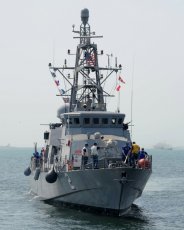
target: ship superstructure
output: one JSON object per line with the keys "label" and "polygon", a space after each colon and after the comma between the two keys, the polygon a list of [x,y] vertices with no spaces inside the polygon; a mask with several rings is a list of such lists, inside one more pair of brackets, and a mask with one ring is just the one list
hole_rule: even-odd
{"label": "ship superstructure", "polygon": [[[59,89],[60,95],[64,101],[64,105],[58,110],[57,115],[59,122],[50,124],[50,130],[44,133],[45,147],[39,156],[36,156],[37,150],[35,145],[35,155],[32,157],[30,167],[25,171],[25,175],[31,175],[31,190],[35,194],[42,200],[48,200],[63,203],[74,206],[91,208],[113,213],[120,215],[129,210],[134,200],[140,196],[151,173],[151,156],[148,157],[146,164],[142,165],[136,164],[132,166],[128,162],[122,160],[122,148],[127,143],[131,144],[130,134],[128,128],[128,124],[125,123],[125,113],[107,111],[106,98],[113,96],[106,91],[104,84],[113,73],[117,74],[121,69],[121,65],[117,65],[117,58],[113,69],[111,66],[103,67],[99,67],[98,58],[104,51],[98,52],[97,45],[90,40],[103,36],[97,36],[92,32],[88,22],[89,14],[88,8],[81,11],[81,17],[82,23],[79,31],[73,30],[80,42],[76,50],[75,66],[68,68],[66,60],[63,67],[55,67],[50,63],[49,68],[54,80],[58,87],[59,83],[56,77],[59,73],[66,84],[65,90]],[[95,144],[98,154],[97,161],[97,165],[94,165],[94,157],[91,148]],[[87,161],[84,161],[83,147],[87,145]],[[105,77],[101,72],[106,71]],[[72,55],[70,49],[67,54]]]}

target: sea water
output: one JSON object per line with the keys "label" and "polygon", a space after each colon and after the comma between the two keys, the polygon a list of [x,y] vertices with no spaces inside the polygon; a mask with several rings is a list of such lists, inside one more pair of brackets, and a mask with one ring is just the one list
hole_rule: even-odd
{"label": "sea water", "polygon": [[62,207],[57,207],[45,203],[32,196],[29,192],[29,178],[24,176],[23,172],[28,165],[33,149],[29,148],[12,148],[0,147],[0,229],[5,230],[30,230],[35,229],[44,230],[51,229],[58,230],[83,229],[87,230],[96,229],[104,230],[106,229],[151,230],[156,229],[161,230],[167,230],[184,229],[184,151],[168,150],[151,150],[147,151],[153,156],[153,172],[145,188],[141,197],[135,202],[130,213],[123,217],[112,217],[94,214]]}

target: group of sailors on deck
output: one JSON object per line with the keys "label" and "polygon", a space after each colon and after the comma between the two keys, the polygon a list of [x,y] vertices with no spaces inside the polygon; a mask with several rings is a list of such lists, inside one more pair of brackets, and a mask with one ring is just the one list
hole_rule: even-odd
{"label": "group of sailors on deck", "polygon": [[82,166],[84,166],[84,168],[87,164],[89,159],[89,154],[92,158],[93,168],[98,168],[98,158],[99,152],[98,154],[99,146],[98,148],[96,141],[89,150],[89,147],[87,143],[86,143],[82,150]]}
{"label": "group of sailors on deck", "polygon": [[[141,159],[147,159],[148,157],[148,155],[144,148],[140,148],[140,146],[135,142],[131,142],[133,143],[126,143],[125,146],[122,147],[122,162],[133,167],[135,167]],[[98,168],[98,159],[100,147],[98,146],[96,142],[91,146],[91,148],[88,147],[90,146],[86,143],[82,149],[82,157],[81,168],[85,168],[87,164],[88,164],[90,160],[89,158],[93,159],[92,160],[93,168]],[[104,138],[103,136],[102,136],[101,137],[102,142]]]}
{"label": "group of sailors on deck", "polygon": [[[98,166],[99,160],[99,156],[101,153],[101,149],[105,149],[103,148],[107,147],[107,143],[104,140],[103,136],[99,137],[100,141],[99,143],[95,142],[94,143],[90,148],[87,142],[82,149],[81,169],[85,169],[87,166],[87,164],[92,162],[92,168],[96,169],[99,165]],[[124,146],[122,148],[122,161],[123,163],[133,167],[140,164],[138,163],[143,159],[148,159],[148,155],[144,148],[140,148],[140,146],[134,142],[130,143],[126,142]],[[32,157],[35,163],[36,168],[37,167],[43,163],[45,153],[45,149],[43,148],[42,147],[40,154],[37,150],[34,152]]]}
{"label": "group of sailors on deck", "polygon": [[45,153],[45,149],[43,147],[40,152],[40,154],[37,150],[36,148],[35,151],[32,156],[31,159],[31,161],[33,165],[33,167],[40,167],[38,166],[42,165],[43,161],[43,158]]}
{"label": "group of sailors on deck", "polygon": [[134,142],[130,143],[132,144],[126,143],[127,144],[123,147],[122,148],[122,161],[125,163],[130,165],[131,166],[135,167],[135,166],[139,160],[144,159],[146,159],[148,156],[147,152],[143,149],[145,148],[140,148],[140,146]]}
{"label": "group of sailors on deck", "polygon": [[95,142],[94,143],[91,147],[91,149],[87,143],[85,145],[82,149],[82,167],[84,167],[85,169],[85,166],[89,163],[89,159],[91,156],[92,162],[92,167],[95,169],[99,168],[98,167],[98,162],[99,152],[100,148],[102,148],[106,146],[105,142],[104,141],[104,136],[100,136],[97,138],[95,139],[100,139],[99,143]]}

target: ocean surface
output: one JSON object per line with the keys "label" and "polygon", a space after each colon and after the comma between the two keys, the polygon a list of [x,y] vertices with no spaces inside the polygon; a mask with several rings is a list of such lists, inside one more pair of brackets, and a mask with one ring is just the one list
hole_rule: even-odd
{"label": "ocean surface", "polygon": [[77,230],[77,229],[94,230],[98,229],[103,230],[107,229],[150,230],[167,230],[184,229],[184,150],[177,151],[155,150],[148,150],[153,157],[153,172],[147,184],[142,196],[137,200],[131,211],[127,216],[121,217],[111,217],[88,213],[63,207],[57,207],[45,203],[36,199],[29,194],[29,178],[24,176],[23,172],[28,165],[33,149],[29,148],[12,148],[0,147],[0,229],[5,230],[30,230],[34,229],[45,230],[49,229],[60,230],[70,229]]}

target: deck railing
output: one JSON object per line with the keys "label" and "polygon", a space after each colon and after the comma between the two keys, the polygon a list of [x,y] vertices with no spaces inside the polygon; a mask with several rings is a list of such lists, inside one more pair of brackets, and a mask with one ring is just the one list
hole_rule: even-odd
{"label": "deck railing", "polygon": [[[93,161],[92,158],[89,158],[88,162],[85,166],[81,160],[81,167],[77,167],[75,168],[74,169],[73,164],[71,161],[63,162],[62,159],[54,159],[54,163],[50,163],[50,159],[49,158],[45,159],[32,157],[31,160],[30,166],[31,170],[34,170],[39,167],[42,172],[47,172],[53,168],[53,165],[56,172],[67,171],[75,170],[79,170],[94,169]],[[108,168],[127,167],[131,167],[143,169],[152,169],[152,156],[150,155],[143,159],[136,161],[134,165],[130,165],[127,161],[127,163],[124,163],[120,157],[103,157],[98,160],[98,168]]]}

